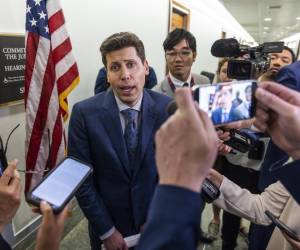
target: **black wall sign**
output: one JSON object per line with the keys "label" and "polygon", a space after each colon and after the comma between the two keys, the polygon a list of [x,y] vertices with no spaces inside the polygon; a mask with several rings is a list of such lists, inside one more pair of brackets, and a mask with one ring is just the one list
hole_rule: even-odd
{"label": "black wall sign", "polygon": [[20,35],[0,35],[0,105],[5,104],[11,102],[22,100],[24,97],[24,83],[25,61],[25,40],[24,36]]}

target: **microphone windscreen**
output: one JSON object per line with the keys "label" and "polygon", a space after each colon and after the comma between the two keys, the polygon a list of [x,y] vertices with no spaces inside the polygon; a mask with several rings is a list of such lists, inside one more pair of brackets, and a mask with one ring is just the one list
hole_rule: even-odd
{"label": "microphone windscreen", "polygon": [[238,56],[240,55],[240,51],[239,44],[237,40],[233,38],[230,38],[226,39],[220,39],[214,42],[214,43],[211,48],[211,54],[216,57],[233,57]]}
{"label": "microphone windscreen", "polygon": [[171,101],[168,105],[167,107],[167,111],[169,115],[173,115],[175,113],[177,109],[177,105],[175,101]]}

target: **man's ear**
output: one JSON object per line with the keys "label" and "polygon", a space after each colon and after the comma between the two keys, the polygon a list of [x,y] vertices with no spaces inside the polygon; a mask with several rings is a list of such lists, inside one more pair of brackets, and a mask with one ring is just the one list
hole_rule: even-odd
{"label": "man's ear", "polygon": [[145,75],[149,75],[149,65],[147,60],[145,59],[144,63],[145,71]]}
{"label": "man's ear", "polygon": [[193,60],[194,62],[197,56],[197,52],[193,52]]}

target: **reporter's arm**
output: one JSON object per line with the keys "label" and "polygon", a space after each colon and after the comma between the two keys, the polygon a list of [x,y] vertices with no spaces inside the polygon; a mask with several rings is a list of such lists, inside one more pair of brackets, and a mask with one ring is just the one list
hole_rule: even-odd
{"label": "reporter's arm", "polygon": [[277,182],[269,186],[263,193],[259,195],[250,193],[247,189],[243,189],[229,180],[224,176],[222,183],[220,187],[220,197],[216,200],[214,202],[215,205],[231,213],[236,215],[247,219],[257,224],[266,225],[272,224],[271,222],[265,214],[265,211],[268,210],[273,213],[277,217],[279,217],[287,201],[290,197],[290,194],[288,192],[280,182]]}
{"label": "reporter's arm", "polygon": [[149,212],[148,219],[138,245],[137,250],[155,250],[153,249],[179,250],[183,249],[188,250],[196,249],[199,235],[199,225],[202,205],[202,201],[199,191],[198,193],[181,187],[169,185],[158,185],[153,198]]}

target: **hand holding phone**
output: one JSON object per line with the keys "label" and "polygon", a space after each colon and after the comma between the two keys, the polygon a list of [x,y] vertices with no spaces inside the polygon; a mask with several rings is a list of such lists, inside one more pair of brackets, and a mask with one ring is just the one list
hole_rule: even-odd
{"label": "hand holding phone", "polygon": [[265,213],[268,217],[278,228],[289,236],[289,237],[298,242],[300,242],[300,239],[297,233],[295,232],[289,227],[273,215],[270,211],[266,210]]}
{"label": "hand holding phone", "polygon": [[92,172],[92,168],[88,165],[74,158],[67,157],[55,168],[45,176],[43,180],[30,192],[28,194],[26,198],[28,202],[39,207],[42,200],[46,201],[52,208],[55,213],[59,213],[66,205],[74,195],[80,186],[88,177]]}
{"label": "hand holding phone", "polygon": [[222,125],[241,120],[246,120],[254,117],[255,113],[256,103],[254,93],[257,87],[256,81],[252,80],[247,80],[245,81],[235,81],[210,85],[201,85],[195,89],[194,94],[194,99],[199,103],[199,107],[203,110],[206,111],[213,121],[214,125]]}

